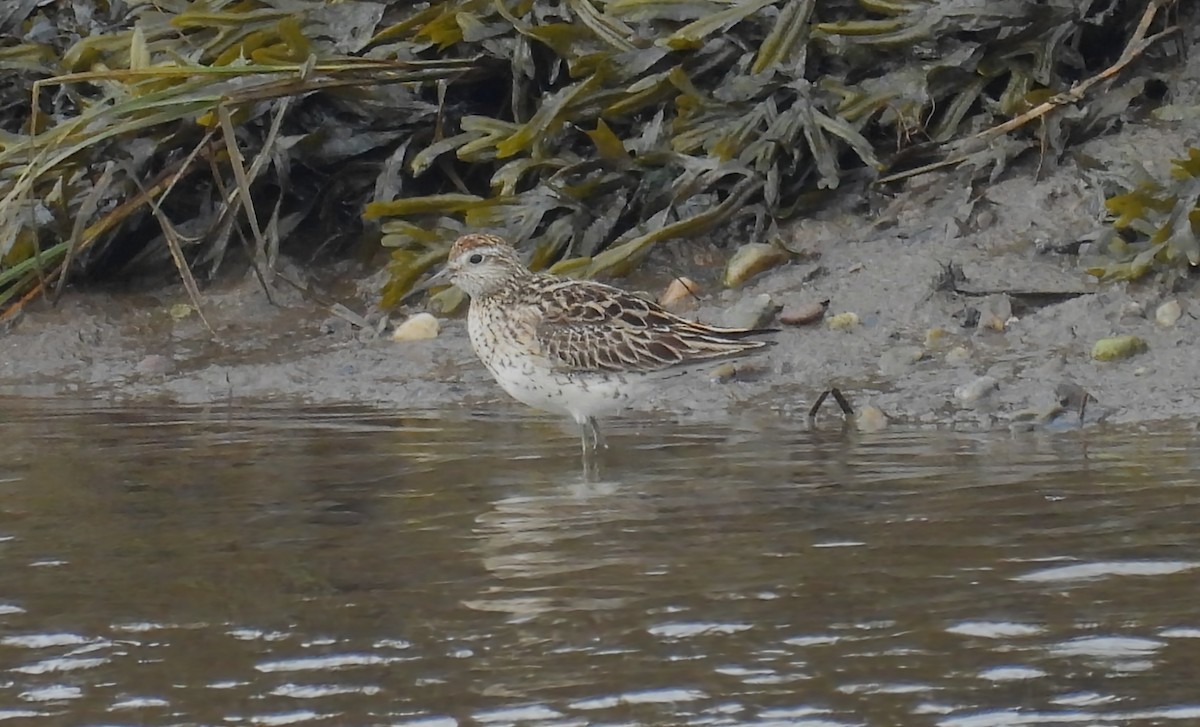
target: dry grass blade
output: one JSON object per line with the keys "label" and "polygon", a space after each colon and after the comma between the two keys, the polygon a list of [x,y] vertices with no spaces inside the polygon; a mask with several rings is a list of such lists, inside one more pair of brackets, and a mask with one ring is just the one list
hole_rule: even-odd
{"label": "dry grass blade", "polygon": [[[158,199],[148,196],[143,188],[143,195],[147,196],[151,210],[154,216],[159,223],[172,258],[191,302],[203,324],[213,336],[217,338],[216,332],[209,322],[203,311],[199,288],[184,255],[179,234],[171,222],[162,211]],[[184,174],[182,169],[171,181],[169,186],[173,187],[175,183]]]}
{"label": "dry grass blade", "polygon": [[61,264],[61,272],[58,277],[58,281],[51,298],[52,302],[56,303],[64,290],[72,263],[81,248],[83,241],[83,235],[87,222],[97,210],[101,199],[108,190],[109,186],[112,182],[116,164],[111,161],[106,163],[100,178],[89,191],[76,215],[67,253]]}
{"label": "dry grass blade", "polygon": [[225,145],[229,158],[229,162],[234,174],[237,192],[256,243],[259,259],[266,260],[266,244],[258,218],[250,188],[250,181],[246,173],[241,153],[237,143],[236,134],[228,107],[220,106],[218,112]]}

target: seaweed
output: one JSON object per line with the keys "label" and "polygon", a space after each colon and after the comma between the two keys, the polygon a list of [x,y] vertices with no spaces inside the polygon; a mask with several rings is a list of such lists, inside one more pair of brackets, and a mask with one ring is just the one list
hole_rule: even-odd
{"label": "seaweed", "polygon": [[1104,237],[1100,252],[1107,256],[1108,260],[1098,260],[1087,269],[1089,273],[1103,280],[1136,280],[1153,271],[1158,271],[1170,277],[1186,274],[1200,263],[1200,150],[1194,147],[1187,150],[1187,156],[1172,160],[1169,180],[1165,182],[1148,178],[1107,199],[1104,205],[1111,216],[1112,233]]}
{"label": "seaweed", "polygon": [[[534,266],[574,275],[619,275],[634,269],[660,241],[720,230],[739,243],[774,243],[779,222],[811,210],[828,190],[890,184],[935,169],[958,165],[973,179],[996,175],[1027,151],[1051,158],[1130,113],[1129,103],[1081,103],[1087,96],[1122,85],[1124,100],[1137,99],[1168,49],[1170,0],[678,0],[436,0],[422,4],[285,0],[160,0],[153,4],[95,4],[89,17],[63,4],[20,3],[1,13],[0,94],[28,93],[28,104],[0,104],[0,307],[61,290],[69,274],[123,275],[138,267],[174,265],[199,308],[199,285],[217,272],[232,243],[242,248],[269,291],[274,259],[283,246],[389,251],[383,306],[399,303],[464,229],[498,230],[527,252]],[[442,292],[434,304],[455,306],[455,293]]]}
{"label": "seaweed", "polygon": [[[29,104],[24,115],[7,106],[0,119],[0,308],[10,310],[39,293],[58,296],[71,270],[119,269],[130,261],[161,260],[175,266],[198,309],[200,291],[192,270],[207,265],[215,273],[232,238],[244,244],[265,284],[283,233],[299,224],[287,214],[299,210],[317,217],[323,209],[307,203],[317,195],[292,183],[292,166],[330,167],[386,146],[436,115],[436,105],[421,100],[414,88],[471,73],[475,64],[469,59],[374,58],[348,55],[366,48],[383,8],[366,2],[343,8],[293,2],[194,3],[169,1],[135,6],[123,17],[107,16],[120,6],[97,7],[95,16],[79,21],[69,7],[28,3],[17,6],[1,22],[26,29],[25,42],[0,49],[0,70],[17,72],[9,78],[29,85]],[[354,113],[385,100],[406,110],[399,123],[377,126],[373,134],[342,135],[333,115],[348,98]],[[152,240],[133,251],[117,249],[117,239]],[[317,227],[329,229],[338,221],[326,217]],[[110,23],[125,29],[104,34]],[[69,41],[60,52],[52,42]]]}
{"label": "seaweed", "polygon": [[[1078,104],[1095,84],[1114,85],[1121,71],[1172,31],[1158,13],[1168,3],[1086,2],[1048,4],[1023,0],[887,2],[655,2],[644,0],[503,3],[454,0],[433,4],[422,20],[409,26],[410,37],[435,39],[441,56],[480,52],[468,29],[488,28],[483,54],[514,61],[475,81],[494,91],[488,95],[459,80],[447,91],[441,124],[424,146],[415,141],[408,170],[417,183],[442,169],[422,207],[412,198],[374,200],[366,216],[382,221],[382,244],[396,250],[384,305],[400,301],[420,275],[408,265],[435,266],[422,252],[443,249],[450,238],[467,228],[496,228],[529,252],[534,265],[586,276],[628,273],[657,242],[753,221],[740,243],[770,242],[778,222],[811,209],[814,190],[838,188],[845,180],[892,182],[943,166],[963,165],[971,176],[998,176],[1015,157],[1029,151],[1055,155],[1129,111],[1126,106],[1096,104],[1075,113],[1052,113]],[[1099,32],[1125,34],[1125,49],[1099,45],[1091,38]],[[435,205],[447,192],[474,195],[443,208]],[[990,140],[1005,134],[1015,141],[998,145]],[[926,166],[918,161],[931,156],[943,159]]]}

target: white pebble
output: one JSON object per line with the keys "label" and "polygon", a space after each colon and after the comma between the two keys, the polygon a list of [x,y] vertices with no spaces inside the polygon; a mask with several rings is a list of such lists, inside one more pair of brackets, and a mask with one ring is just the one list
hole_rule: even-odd
{"label": "white pebble", "polygon": [[978,378],[967,384],[962,385],[956,388],[954,393],[957,398],[965,402],[973,402],[983,398],[989,395],[994,391],[999,388],[999,383],[995,378],[988,376],[984,376]]}
{"label": "white pebble", "polygon": [[409,341],[429,339],[435,338],[439,334],[440,325],[436,317],[426,312],[422,312],[411,316],[394,329],[392,336],[393,341]]}
{"label": "white pebble", "polygon": [[1182,311],[1180,303],[1176,300],[1171,300],[1159,306],[1156,311],[1155,316],[1156,323],[1160,326],[1165,328],[1173,326],[1181,317]]}

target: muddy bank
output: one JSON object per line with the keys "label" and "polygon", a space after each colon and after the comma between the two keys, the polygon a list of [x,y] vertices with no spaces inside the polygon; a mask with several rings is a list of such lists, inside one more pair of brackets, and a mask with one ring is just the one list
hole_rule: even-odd
{"label": "muddy bank", "polygon": [[[860,324],[837,331],[824,323],[780,330],[776,346],[744,367],[733,381],[717,384],[706,370],[668,382],[649,407],[681,417],[725,417],[731,412],[775,412],[800,419],[820,390],[838,385],[858,407],[874,404],[896,422],[990,428],[1052,405],[1063,381],[1080,386],[1096,399],[1088,418],[1132,422],[1200,416],[1194,381],[1195,362],[1200,359],[1194,296],[1153,283],[1099,285],[1082,271],[1078,244],[1101,226],[1103,197],[1073,160],[1037,178],[1036,159],[981,192],[946,185],[948,177],[920,177],[877,214],[866,214],[849,193],[842,206],[791,227],[792,244],[808,257],[761,275],[738,291],[720,291],[717,281],[727,251],[716,241],[665,244],[647,269],[659,271],[624,283],[656,293],[679,273],[697,279],[705,292],[693,315],[715,323],[767,296],[784,307],[829,299],[829,315],[853,311]],[[447,319],[437,340],[402,343],[355,327],[330,311],[330,297],[363,314],[373,310],[378,281],[350,271],[322,283],[304,280],[305,271],[292,267],[283,273],[327,294],[322,301],[277,284],[270,304],[250,273],[205,290],[205,311],[218,336],[215,340],[195,314],[180,315],[187,295],[175,284],[146,293],[73,292],[54,307],[35,302],[0,338],[0,392],[22,396],[73,396],[111,400],[161,399],[186,403],[223,403],[270,399],[319,403],[352,402],[390,408],[517,407],[492,383],[469,349],[462,320]],[[1080,146],[1080,157],[1114,170],[1145,163],[1157,172],[1197,138],[1194,124],[1173,127],[1131,126]],[[1148,349],[1126,360],[1099,363],[1089,355],[1096,339],[1129,334],[1143,338]],[[1157,307],[1178,300],[1183,313],[1172,326],[1155,323]],[[961,212],[975,194],[970,216]]]}

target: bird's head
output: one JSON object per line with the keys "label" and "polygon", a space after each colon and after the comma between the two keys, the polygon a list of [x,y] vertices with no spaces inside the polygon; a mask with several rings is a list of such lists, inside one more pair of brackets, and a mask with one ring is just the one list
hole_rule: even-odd
{"label": "bird's head", "polygon": [[488,295],[510,284],[513,280],[529,274],[513,247],[497,235],[472,233],[460,237],[451,248],[445,268],[437,277],[444,276],[471,297]]}

